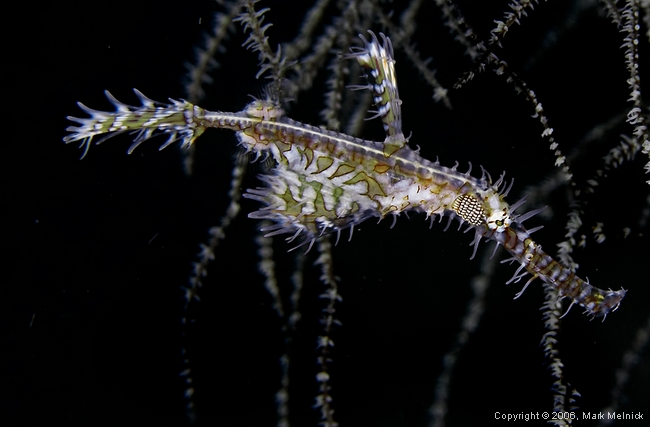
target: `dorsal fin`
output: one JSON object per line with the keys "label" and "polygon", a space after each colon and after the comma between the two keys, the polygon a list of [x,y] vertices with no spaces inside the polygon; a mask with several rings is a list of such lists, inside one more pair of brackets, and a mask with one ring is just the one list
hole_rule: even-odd
{"label": "dorsal fin", "polygon": [[368,31],[371,37],[370,42],[361,34],[359,35],[365,45],[353,52],[353,56],[363,68],[369,69],[372,80],[368,86],[353,87],[357,89],[367,88],[372,91],[374,96],[373,100],[378,109],[370,112],[375,114],[369,119],[381,118],[387,137],[384,142],[384,156],[389,157],[407,144],[402,132],[401,107],[402,102],[399,98],[395,70],[395,61],[393,57],[393,50],[391,41],[382,33],[378,33],[384,43],[380,43],[377,37],[372,31]]}

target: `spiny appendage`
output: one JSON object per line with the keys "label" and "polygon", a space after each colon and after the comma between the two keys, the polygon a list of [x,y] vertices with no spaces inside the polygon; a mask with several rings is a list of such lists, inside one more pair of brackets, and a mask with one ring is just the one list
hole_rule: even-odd
{"label": "spiny appendage", "polygon": [[273,220],[274,224],[263,229],[267,236],[282,234],[291,234],[286,240],[292,242],[299,238],[299,247],[306,243],[312,244],[317,237],[334,232],[340,233],[345,228],[352,228],[369,217],[377,214],[377,203],[369,192],[368,182],[358,183],[360,176],[366,177],[369,183],[371,179],[364,171],[355,172],[356,167],[338,158],[325,156],[330,152],[314,150],[318,144],[315,141],[311,148],[296,144],[286,144],[281,152],[277,147],[271,150],[273,156],[277,161],[272,171],[258,177],[266,186],[250,190],[243,196],[258,201],[265,205],[259,210],[250,214],[249,218]]}
{"label": "spiny appendage", "polygon": [[91,116],[87,118],[79,118],[68,116],[69,120],[79,123],[79,126],[70,126],[66,130],[73,133],[63,138],[65,143],[81,141],[80,147],[85,147],[82,159],[86,154],[94,137],[105,134],[106,136],[95,142],[98,144],[115,135],[126,132],[137,134],[128,151],[130,153],[142,142],[158,134],[168,134],[168,139],[159,149],[163,149],[176,140],[181,140],[184,147],[192,144],[204,131],[206,127],[203,121],[205,114],[204,110],[186,101],[170,99],[171,104],[164,104],[151,100],[134,88],[135,93],[141,102],[142,106],[130,106],[119,101],[106,90],[107,99],[117,108],[114,112],[107,112],[95,110],[87,107],[83,103],[78,103],[79,107]]}
{"label": "spiny appendage", "polygon": [[381,45],[374,32],[368,31],[371,37],[370,41],[360,34],[365,47],[353,49],[351,57],[355,58],[362,67],[369,69],[375,83],[364,86],[351,86],[352,89],[370,89],[374,94],[374,102],[378,109],[371,112],[376,114],[369,119],[381,118],[387,135],[384,151],[387,158],[406,144],[406,139],[402,133],[401,106],[402,102],[399,98],[395,70],[395,61],[393,57],[393,49],[391,41],[384,34],[380,33],[383,43]]}
{"label": "spiny appendage", "polygon": [[516,261],[521,264],[513,276],[507,283],[515,283],[528,274],[532,276],[515,298],[521,296],[527,287],[534,279],[538,278],[558,289],[561,297],[571,299],[570,309],[575,303],[585,308],[585,313],[597,317],[605,317],[608,313],[617,309],[626,293],[625,288],[618,291],[599,289],[578,277],[575,273],[554,260],[542,250],[541,245],[536,244],[530,237],[530,233],[516,221],[502,233],[494,233],[489,237],[503,245],[513,257],[501,262],[511,262]]}
{"label": "spiny appendage", "polygon": [[[314,194],[315,199],[311,203],[313,210],[304,209],[304,204],[295,199],[288,189],[284,194],[276,194],[270,187],[250,189],[243,196],[260,202],[265,206],[247,216],[250,218],[272,220],[273,224],[260,229],[265,233],[265,237],[288,234],[285,240],[289,243],[298,243],[288,250],[292,251],[308,243],[308,252],[317,238],[336,232],[338,241],[343,230],[349,229],[351,239],[354,226],[373,216],[373,212],[357,210],[353,213],[339,217],[332,215],[332,211],[327,208],[322,194]],[[264,181],[273,180],[274,176],[268,175],[259,177]]]}

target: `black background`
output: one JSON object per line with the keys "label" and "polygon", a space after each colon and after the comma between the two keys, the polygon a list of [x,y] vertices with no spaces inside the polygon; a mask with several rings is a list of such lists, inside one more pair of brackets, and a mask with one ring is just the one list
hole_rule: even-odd
{"label": "black background", "polygon": [[[3,278],[0,288],[2,390],[0,416],[11,425],[121,426],[186,425],[181,371],[181,290],[208,230],[225,211],[232,159],[239,152],[233,133],[210,131],[198,141],[194,176],[186,177],[176,147],[158,152],[154,140],[127,157],[128,137],[120,136],[92,149],[79,161],[82,151],[62,143],[68,115],[83,116],[75,101],[100,109],[113,109],[103,95],[104,88],[126,103],[136,103],[133,86],[155,100],[182,98],[186,67],[219,7],[211,2],[114,1],[106,4],[67,1],[28,6],[12,15],[5,62],[4,153],[2,159]],[[463,234],[413,215],[390,228],[391,221],[365,223],[333,250],[343,303],[338,305],[332,383],[336,417],[342,425],[425,426],[443,358],[453,344],[471,292],[468,283],[479,271],[480,261],[469,261],[471,233]],[[245,201],[205,280],[201,302],[191,309],[195,322],[189,334],[199,425],[258,426],[275,424],[274,394],[279,386],[278,359],[284,350],[280,324],[256,267],[255,222],[245,215],[258,208],[255,202]],[[563,322],[560,346],[568,380],[582,393],[578,411],[599,411],[608,404],[615,371],[649,313],[647,226],[638,226],[649,196],[642,154],[636,160],[609,174],[587,205],[584,233],[597,221],[606,223],[607,241],[599,246],[590,237],[587,248],[574,254],[582,274],[598,287],[629,290],[621,308],[604,322],[591,321],[575,307]],[[537,93],[563,150],[570,153],[587,132],[630,108],[621,32],[594,8],[581,12],[549,43],[549,31],[561,29],[574,4],[541,4],[507,35],[499,54]],[[495,176],[503,170],[516,179],[509,201],[514,202],[553,171],[555,160],[528,103],[490,69],[458,91],[449,90],[453,111],[433,102],[430,90],[398,49],[396,55],[405,130],[424,157],[449,165],[481,164]],[[448,425],[484,425],[492,422],[495,412],[539,412],[552,410],[551,381],[540,343],[544,331],[539,310],[543,300],[540,282],[534,282],[520,300],[511,301],[521,285],[503,285],[515,268],[498,265],[487,295],[485,316],[452,372]],[[314,250],[307,257],[301,326],[292,349],[291,405],[293,425],[316,425],[316,342],[322,287]],[[202,107],[237,112],[264,89],[264,80],[255,80],[257,56],[241,47],[244,37],[233,33]],[[471,64],[431,3],[420,12],[415,42],[423,57],[432,56],[438,79],[449,88]],[[546,213],[528,222],[528,226],[545,225],[535,236],[550,254],[562,239],[568,208],[563,188],[527,209],[550,205]],[[590,177],[604,155],[630,127],[620,125],[581,151],[572,165],[581,186]],[[306,8],[268,1],[271,44],[293,39]],[[626,390],[622,409],[650,413],[649,366],[645,350]],[[486,37],[507,8],[507,2],[491,2],[484,10],[461,2],[461,9],[480,36]],[[289,116],[318,125],[325,79],[321,76],[314,89],[297,100]],[[280,285],[286,291],[294,260],[284,240],[274,242]],[[361,137],[382,138],[379,122],[371,121]],[[246,187],[257,186],[254,165],[249,171]],[[641,60],[642,74],[648,83],[647,61]],[[631,236],[623,238],[622,227],[631,227]],[[647,38],[640,46],[647,59]]]}

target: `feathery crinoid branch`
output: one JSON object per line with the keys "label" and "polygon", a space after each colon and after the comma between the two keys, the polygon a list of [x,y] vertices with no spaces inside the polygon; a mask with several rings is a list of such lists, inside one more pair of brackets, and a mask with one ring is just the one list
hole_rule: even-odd
{"label": "feathery crinoid branch", "polygon": [[[650,155],[650,141],[647,114],[647,108],[643,107],[640,76],[639,69],[639,54],[638,50],[640,25],[639,26],[640,12],[640,0],[628,0],[622,12],[623,24],[622,31],[626,33],[624,40],[625,56],[625,60],[630,77],[627,81],[631,90],[630,97],[633,107],[627,114],[627,122],[634,126],[633,134],[637,139],[641,141],[644,153]],[[646,173],[650,173],[650,161],[645,165]],[[650,179],[646,182],[650,185]]]}
{"label": "feathery crinoid branch", "polygon": [[282,50],[279,45],[275,53],[268,42],[269,38],[265,32],[273,25],[270,23],[264,24],[265,17],[265,13],[271,9],[267,8],[256,11],[255,5],[261,0],[247,0],[245,12],[241,14],[234,20],[242,23],[244,31],[249,33],[248,39],[244,43],[244,47],[258,53],[259,61],[259,70],[256,77],[258,78],[263,75],[269,73],[268,78],[273,80],[271,87],[272,95],[277,97],[277,101],[283,101],[285,98],[293,96],[291,92],[285,94],[286,89],[282,83],[288,66],[286,58],[282,55]]}
{"label": "feathery crinoid branch", "polygon": [[214,20],[214,26],[211,33],[205,35],[204,47],[196,50],[196,58],[194,62],[186,64],[189,74],[185,88],[188,101],[194,103],[200,102],[205,97],[205,90],[202,86],[213,83],[213,79],[210,74],[216,69],[219,63],[215,58],[220,51],[224,49],[224,46],[230,32],[234,31],[234,19],[241,14],[241,11],[244,6],[244,0],[233,0],[225,4],[225,11],[216,13]]}
{"label": "feathery crinoid branch", "polygon": [[[104,112],[81,107],[91,117],[74,119],[65,142],[80,142],[85,149],[116,134],[135,133],[131,153],[137,145],[160,134],[167,137],[161,149],[179,139],[182,146],[217,144],[221,155],[231,133],[256,164],[258,179],[253,185],[244,176],[244,163],[236,162],[231,171],[230,205],[201,251],[185,293],[187,305],[213,284],[253,289],[264,282],[267,292],[260,311],[276,313],[256,321],[259,326],[277,325],[277,346],[261,345],[253,360],[270,360],[267,401],[246,405],[258,409],[277,404],[273,417],[278,425],[347,425],[361,419],[392,424],[405,416],[409,425],[476,425],[507,411],[513,414],[546,410],[567,415],[553,423],[567,425],[583,414],[574,408],[604,407],[597,395],[610,396],[606,386],[614,381],[612,366],[623,320],[633,318],[641,294],[638,264],[622,270],[613,264],[623,253],[648,256],[644,238],[648,206],[635,178],[620,178],[623,171],[633,169],[643,142],[638,130],[643,118],[639,58],[645,50],[626,47],[626,57],[635,112],[633,137],[621,136],[629,109],[623,103],[596,118],[594,87],[581,91],[567,59],[534,38],[540,28],[552,31],[553,3],[533,10],[533,1],[514,2],[495,29],[493,21],[505,13],[487,5],[462,8],[451,1],[413,2],[388,8],[382,1],[366,0],[347,2],[316,1],[308,5],[269,8],[260,0],[228,3],[222,16],[233,17],[238,10],[245,50],[213,48],[199,63],[218,61],[228,67],[247,49],[259,58],[257,76],[271,80],[265,96],[234,112],[210,111],[184,100],[157,103],[136,91],[142,105],[130,106],[109,97],[117,111]],[[194,380],[201,370],[191,369],[193,352],[188,350],[183,370],[190,418],[201,419],[200,398],[211,387]],[[460,223],[469,237],[427,229],[416,218]],[[507,284],[524,284],[515,290],[504,287],[496,247],[508,252],[515,269]],[[219,327],[237,328],[244,315],[227,309],[231,302],[221,300],[214,311],[224,313]],[[459,238],[470,244],[473,259],[484,240],[496,245],[470,262],[455,248]],[[461,408],[459,401],[482,398],[496,407],[483,414]],[[240,207],[260,223],[263,236],[246,234],[247,221],[236,219]],[[644,16],[614,7],[623,26],[641,27]],[[239,361],[222,353],[213,355],[223,377]],[[215,36],[221,46],[232,23],[219,19]],[[260,272],[259,284],[233,279],[246,270]],[[647,43],[636,28],[624,34],[628,45]],[[578,307],[590,317],[608,318],[606,323],[584,321],[576,312]],[[593,243],[615,246],[614,254],[602,256]],[[218,81],[247,89],[255,84],[241,80]],[[474,76],[471,83],[450,88],[459,76]],[[521,179],[528,188],[521,198],[513,197]],[[250,255],[236,258],[228,252],[234,245]],[[486,170],[506,169],[517,185],[502,173],[493,177]],[[531,238],[541,225],[528,229],[528,221],[551,225]],[[470,164],[466,169],[454,164],[451,155]],[[621,188],[635,188],[635,196],[620,195]],[[523,64],[517,57],[531,55],[538,59]],[[465,310],[462,294],[474,293]],[[606,90],[608,78],[601,79],[597,90]],[[613,317],[628,289],[630,297]],[[204,136],[209,128],[229,131]],[[636,2],[627,2],[628,10],[640,10]],[[525,197],[532,210],[522,214]],[[444,103],[431,102],[431,90]],[[219,377],[218,390],[230,387]],[[228,412],[235,398],[218,411]],[[543,357],[549,373],[538,367]],[[496,73],[478,73],[490,66]],[[554,27],[553,34],[570,35]],[[552,242],[560,242],[552,257]],[[414,221],[396,221],[406,215]]]}

